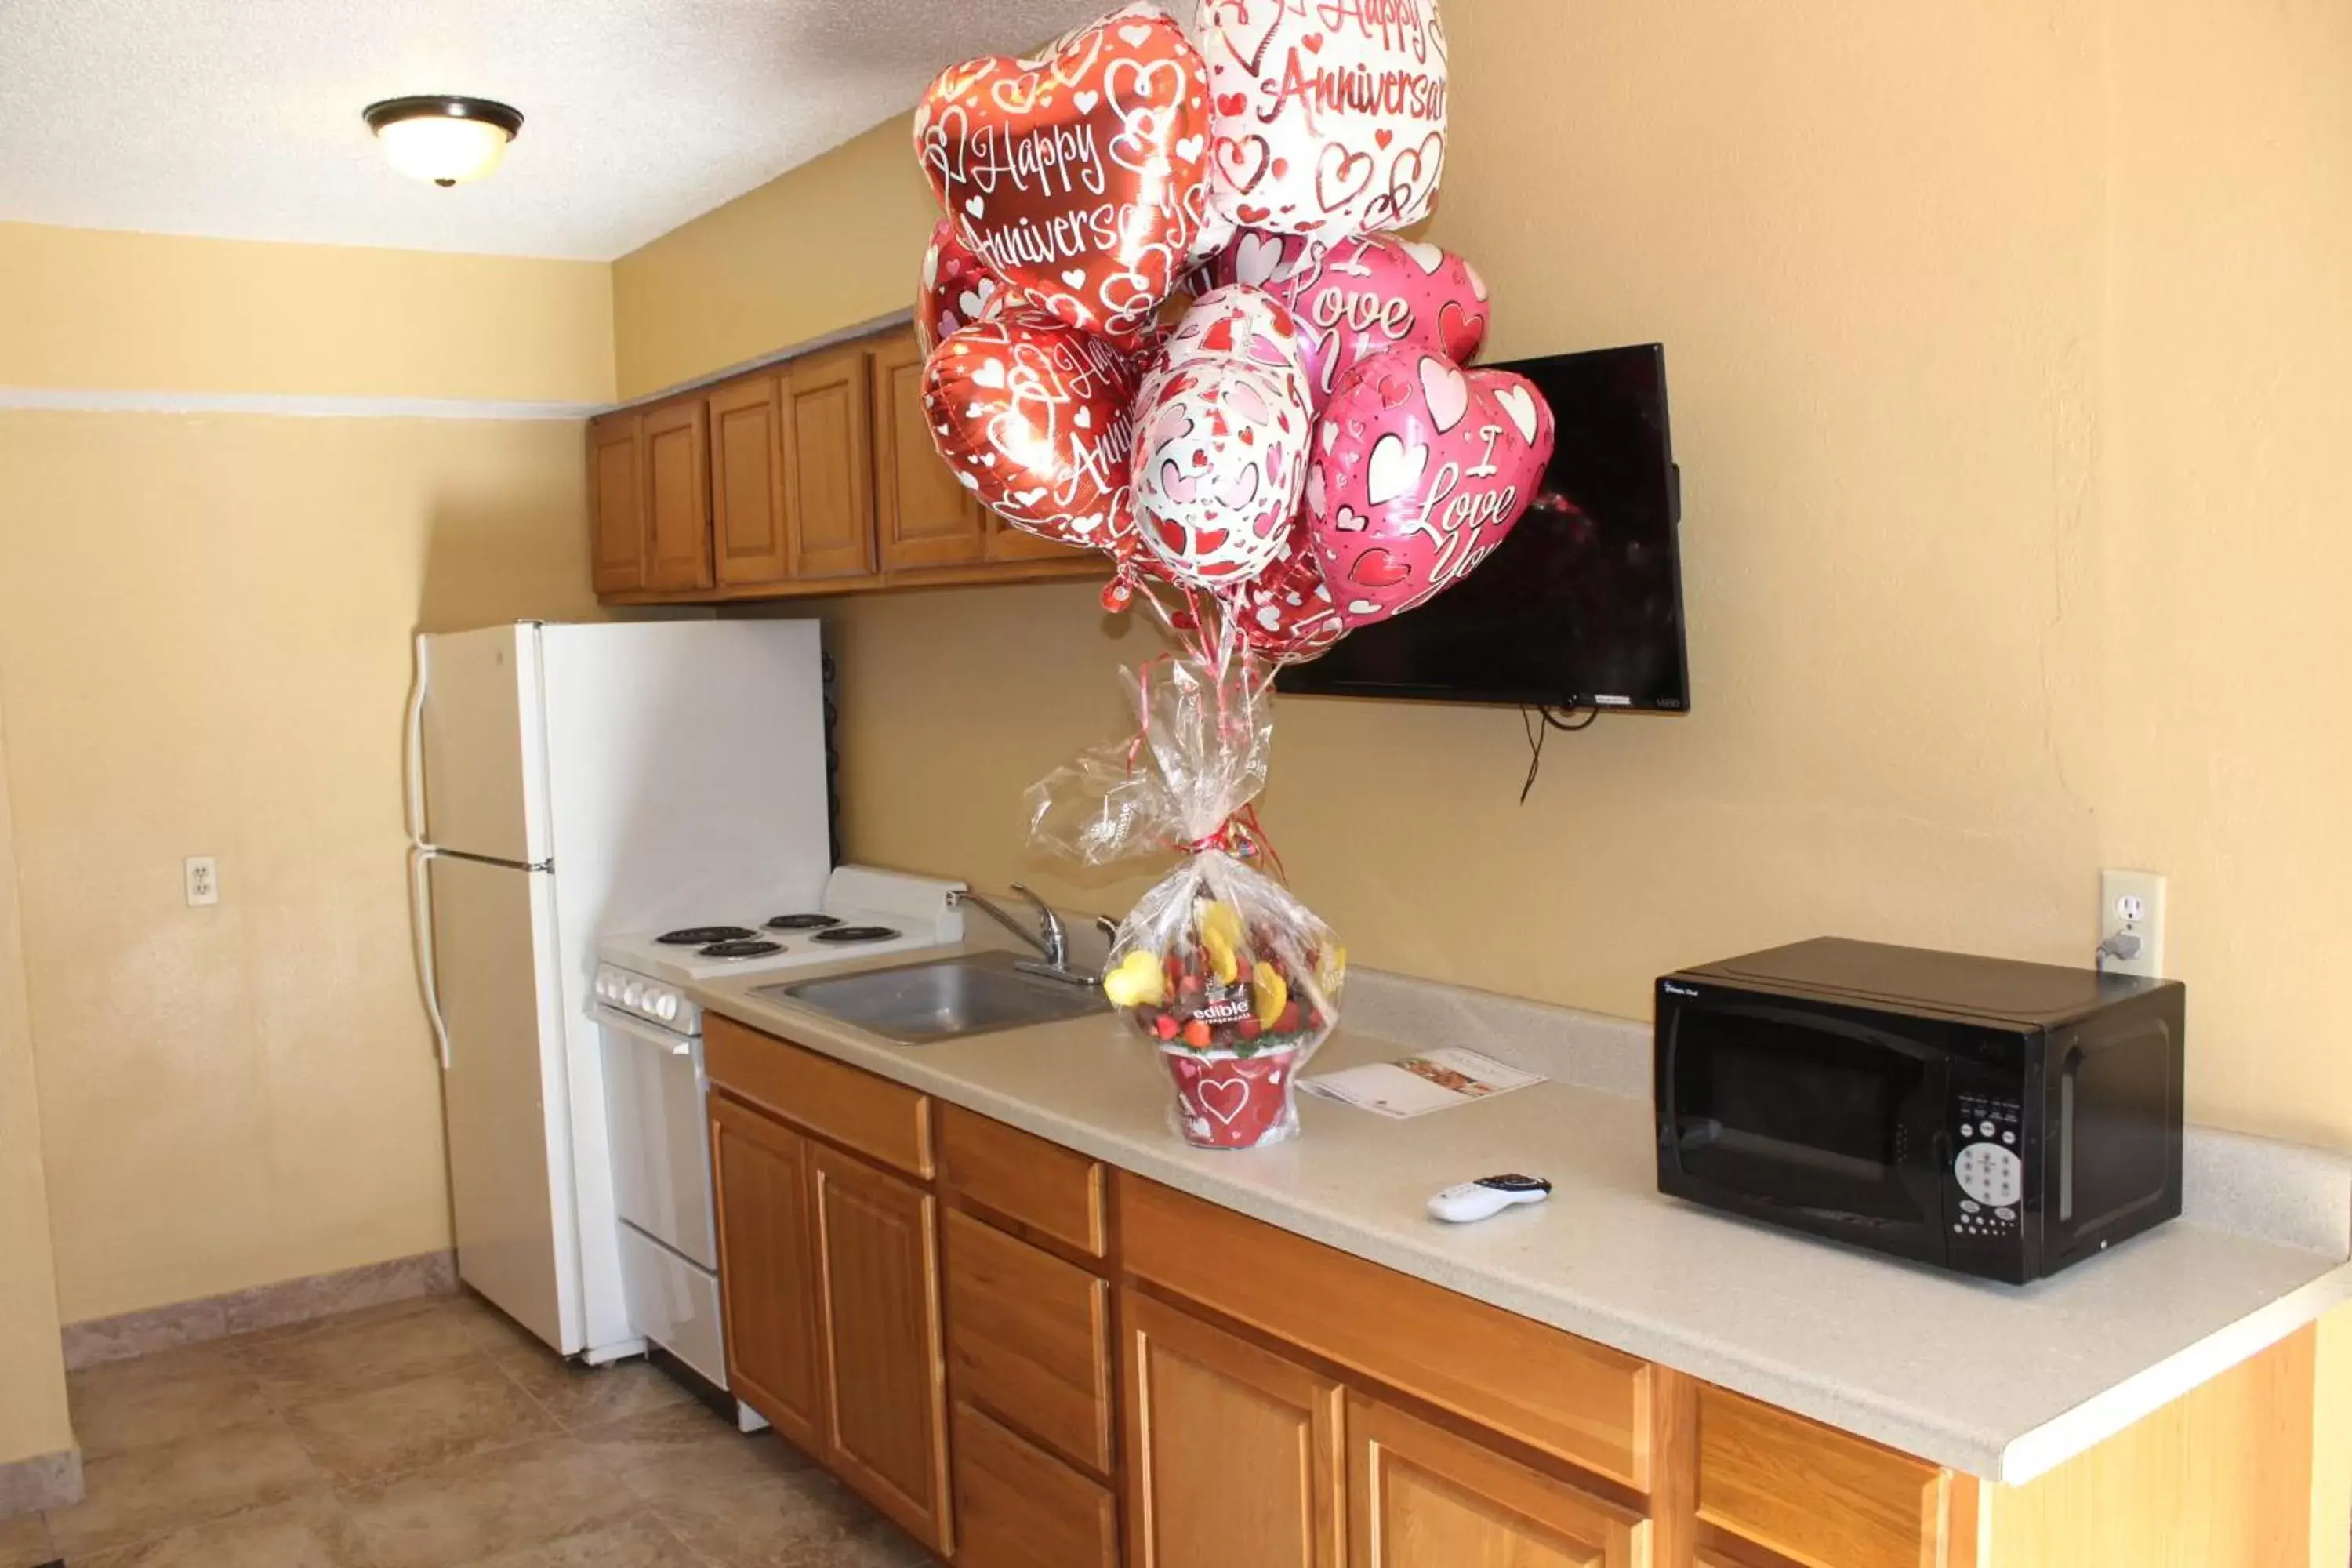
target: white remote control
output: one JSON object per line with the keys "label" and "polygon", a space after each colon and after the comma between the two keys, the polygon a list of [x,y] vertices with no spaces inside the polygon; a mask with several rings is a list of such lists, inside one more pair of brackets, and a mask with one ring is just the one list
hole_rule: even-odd
{"label": "white remote control", "polygon": [[1551,1194],[1551,1184],[1545,1179],[1513,1173],[1488,1176],[1446,1189],[1428,1199],[1428,1211],[1434,1218],[1450,1223],[1469,1223],[1487,1218],[1513,1205],[1540,1203]]}

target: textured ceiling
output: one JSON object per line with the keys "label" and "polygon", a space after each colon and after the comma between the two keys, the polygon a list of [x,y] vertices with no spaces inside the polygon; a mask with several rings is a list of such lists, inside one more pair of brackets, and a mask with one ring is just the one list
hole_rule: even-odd
{"label": "textured ceiling", "polygon": [[[621,254],[843,141],[908,104],[937,68],[976,52],[1023,48],[1108,6],[1106,0],[0,0],[0,219],[198,235],[604,259]],[[504,166],[489,180],[444,192],[395,174],[375,151],[359,112],[370,100],[420,92],[459,92],[512,102],[528,120]]]}

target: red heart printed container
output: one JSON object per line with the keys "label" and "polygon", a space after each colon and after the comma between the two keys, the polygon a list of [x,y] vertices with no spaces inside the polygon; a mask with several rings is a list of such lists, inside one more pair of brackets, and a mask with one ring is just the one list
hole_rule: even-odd
{"label": "red heart printed container", "polygon": [[1162,1058],[1175,1084],[1180,1128],[1187,1142],[1201,1148],[1249,1149],[1293,1137],[1298,1128],[1294,1096],[1296,1072],[1304,1054],[1297,1047],[1277,1047],[1248,1057],[1162,1047]]}

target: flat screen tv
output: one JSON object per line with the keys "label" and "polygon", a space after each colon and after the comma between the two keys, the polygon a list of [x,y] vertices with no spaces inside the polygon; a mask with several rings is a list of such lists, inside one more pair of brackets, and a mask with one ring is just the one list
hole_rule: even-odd
{"label": "flat screen tv", "polygon": [[1500,366],[1531,378],[1549,399],[1559,426],[1557,443],[1541,490],[1503,544],[1466,578],[1416,609],[1350,634],[1318,659],[1281,670],[1276,686],[1286,693],[1680,713],[1690,707],[1678,554],[1679,481],[1672,453],[1663,346],[1649,344],[1529,359]]}

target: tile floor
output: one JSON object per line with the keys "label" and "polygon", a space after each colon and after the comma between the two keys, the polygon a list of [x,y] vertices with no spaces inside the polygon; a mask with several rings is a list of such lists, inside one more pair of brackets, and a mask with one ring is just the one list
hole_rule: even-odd
{"label": "tile floor", "polygon": [[30,1568],[59,1559],[76,1568],[908,1568],[930,1561],[915,1544],[772,1434],[745,1437],[651,1367],[637,1363],[593,1372],[571,1367],[471,1297],[437,1297],[180,1349],[73,1373],[70,1407],[85,1455],[88,1498],[73,1508],[0,1522],[0,1568]]}

